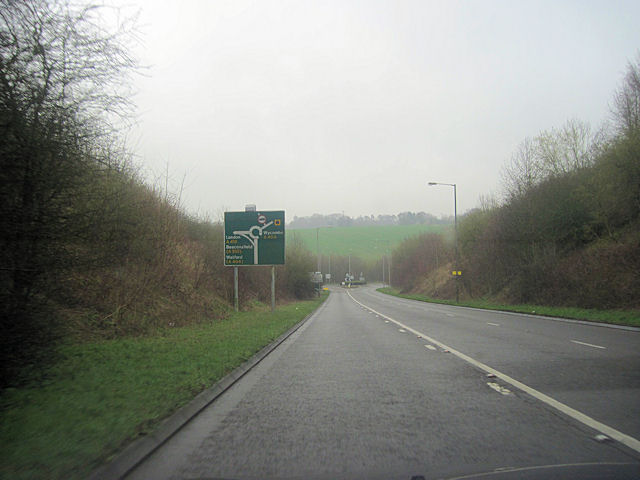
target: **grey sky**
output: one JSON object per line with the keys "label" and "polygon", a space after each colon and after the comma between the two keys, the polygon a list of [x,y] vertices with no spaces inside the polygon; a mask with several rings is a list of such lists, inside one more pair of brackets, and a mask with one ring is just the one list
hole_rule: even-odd
{"label": "grey sky", "polygon": [[521,140],[576,117],[596,127],[609,116],[609,104],[629,60],[633,60],[640,46],[640,1],[601,1],[476,1],[472,2],[382,1],[178,1],[140,0],[128,5],[141,8],[140,24],[144,45],[138,49],[141,62],[150,66],[146,77],[137,79],[139,124],[130,137],[144,171],[151,180],[162,177],[168,163],[174,191],[185,176],[184,205],[189,212],[216,217],[223,210],[243,210],[245,203],[256,203],[259,209],[285,209],[288,217],[339,212],[352,216],[422,210],[438,215],[452,213],[452,193],[444,187],[426,187],[426,181],[458,183],[459,212],[478,206],[479,195],[499,191],[499,170]]}

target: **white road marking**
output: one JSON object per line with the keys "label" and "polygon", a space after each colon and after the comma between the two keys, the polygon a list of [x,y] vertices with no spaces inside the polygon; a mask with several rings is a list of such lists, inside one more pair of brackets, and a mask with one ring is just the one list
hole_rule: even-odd
{"label": "white road marking", "polygon": [[582,345],[600,349],[606,349],[606,347],[602,346],[595,345],[575,340],[571,340],[571,342]]}
{"label": "white road marking", "polygon": [[423,345],[428,349],[433,350],[435,351],[436,349],[437,348],[432,345]]}
{"label": "white road marking", "polygon": [[488,325],[495,326],[500,326],[500,324],[495,323],[487,322]]}
{"label": "white road marking", "polygon": [[401,328],[398,330],[400,333],[406,333],[406,330],[405,330]]}
{"label": "white road marking", "polygon": [[494,382],[487,382],[487,385],[499,393],[503,395],[507,395],[511,394],[510,390],[507,389]]}
{"label": "white road marking", "polygon": [[351,299],[358,304],[365,307],[405,329],[417,335],[421,335],[423,338],[445,350],[449,351],[456,356],[487,373],[491,373],[503,381],[519,389],[570,417],[602,433],[636,451],[640,453],[640,440],[623,433],[586,415],[585,414],[566,405],[489,366],[482,363],[465,354],[454,349],[416,330],[411,328],[392,318],[374,310],[358,301],[348,291],[347,293]]}
{"label": "white road marking", "polygon": [[455,316],[454,314],[446,313],[446,316],[451,317],[455,317]]}

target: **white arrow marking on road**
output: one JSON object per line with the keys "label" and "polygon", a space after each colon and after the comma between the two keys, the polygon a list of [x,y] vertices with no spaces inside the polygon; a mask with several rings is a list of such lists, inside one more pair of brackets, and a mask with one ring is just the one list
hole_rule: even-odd
{"label": "white arrow marking on road", "polygon": [[511,394],[510,390],[507,389],[494,382],[487,382],[487,385],[499,393],[503,395],[507,395]]}
{"label": "white arrow marking on road", "polygon": [[640,440],[636,439],[594,419],[579,411],[574,409],[535,389],[491,367],[476,360],[471,357],[448,346],[416,330],[411,328],[392,318],[374,310],[355,299],[350,292],[347,292],[350,298],[359,305],[363,306],[389,320],[401,327],[417,335],[421,335],[425,339],[487,373],[491,373],[503,381],[519,389],[570,417],[602,433],[636,451],[640,453]]}

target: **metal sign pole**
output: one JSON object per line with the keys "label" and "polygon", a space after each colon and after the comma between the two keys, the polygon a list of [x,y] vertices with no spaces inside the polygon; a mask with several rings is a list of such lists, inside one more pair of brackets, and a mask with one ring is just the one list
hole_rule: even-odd
{"label": "metal sign pole", "polygon": [[238,283],[238,267],[234,267],[234,307],[236,312],[240,311],[239,310],[239,304]]}
{"label": "metal sign pole", "polygon": [[275,266],[272,266],[271,269],[271,311],[273,312],[275,309]]}

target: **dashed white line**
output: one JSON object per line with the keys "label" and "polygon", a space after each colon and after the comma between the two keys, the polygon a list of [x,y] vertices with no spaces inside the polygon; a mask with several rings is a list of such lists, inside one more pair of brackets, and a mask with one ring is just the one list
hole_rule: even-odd
{"label": "dashed white line", "polygon": [[436,349],[437,348],[432,345],[426,344],[428,345],[424,345],[427,349],[435,351]]}
{"label": "dashed white line", "polygon": [[487,322],[487,325],[495,326],[499,326],[501,325],[497,323]]}
{"label": "dashed white line", "polygon": [[406,330],[405,330],[401,328],[398,330],[400,333],[406,333]]}
{"label": "dashed white line", "polygon": [[416,330],[411,328],[392,318],[374,310],[355,299],[350,292],[347,292],[351,299],[358,304],[376,313],[415,335],[420,335],[426,340],[448,352],[469,363],[479,369],[492,374],[503,381],[513,386],[561,412],[579,422],[602,433],[636,451],[640,453],[640,440],[630,436],[596,420],[577,410],[572,408],[537,390],[491,367],[476,360],[471,357],[448,346]]}
{"label": "dashed white line", "polygon": [[575,340],[571,340],[571,342],[582,345],[600,349],[606,349],[606,347],[592,344],[587,343]]}

